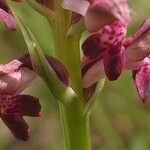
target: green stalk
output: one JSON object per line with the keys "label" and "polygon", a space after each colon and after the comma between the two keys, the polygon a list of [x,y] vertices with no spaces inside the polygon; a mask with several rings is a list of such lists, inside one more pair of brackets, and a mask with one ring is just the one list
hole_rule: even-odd
{"label": "green stalk", "polygon": [[67,68],[68,69],[71,80],[71,86],[73,89],[78,95],[79,96],[75,99],[74,99],[72,103],[67,105],[60,103],[59,104],[61,117],[62,121],[62,125],[64,130],[65,141],[66,145],[66,150],[90,150],[91,148],[90,138],[89,123],[89,117],[84,115],[84,105],[85,101],[84,101],[82,88],[81,81],[80,62],[79,45],[79,41],[74,40],[68,38],[70,37],[66,37],[66,33],[64,36],[63,32],[59,31],[61,28],[60,26],[55,33],[54,36],[55,43],[55,47],[57,51],[58,58],[64,63]]}
{"label": "green stalk", "polygon": [[89,129],[89,116],[86,116],[86,117],[82,115],[83,113],[80,106],[77,99],[77,101],[76,102],[76,99],[73,103],[67,106],[61,103],[59,103],[61,116],[62,120],[62,124],[64,132],[65,144],[65,150],[91,150],[90,132]]}
{"label": "green stalk", "polygon": [[71,85],[70,85],[77,94],[79,96],[75,98],[72,103],[67,104],[59,103],[60,112],[62,121],[62,124],[64,132],[65,146],[65,150],[91,150],[90,132],[89,125],[89,117],[88,115],[84,115],[85,101],[83,96],[82,81],[80,67],[80,50],[79,43],[80,37],[75,38],[67,36],[68,26],[68,22],[70,19],[70,15],[68,11],[60,10],[58,6],[57,6],[58,11],[56,13],[57,16],[52,29],[53,30],[54,44],[57,56],[62,61],[66,67],[69,73],[71,80]]}

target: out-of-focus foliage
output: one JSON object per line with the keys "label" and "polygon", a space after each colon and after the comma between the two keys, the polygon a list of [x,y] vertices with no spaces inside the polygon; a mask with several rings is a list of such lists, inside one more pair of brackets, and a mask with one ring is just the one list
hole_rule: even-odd
{"label": "out-of-focus foliage", "polygon": [[[132,78],[131,72],[125,72],[118,81],[112,82],[107,81],[104,89],[97,102],[92,110],[91,125],[92,141],[93,149],[97,150],[150,150],[150,102],[143,104],[139,99],[136,92]],[[56,100],[52,97],[43,81],[39,79],[37,79],[32,86],[25,91],[25,92],[40,98],[42,105],[42,117],[34,119],[26,118],[29,120],[31,127],[31,139],[27,142],[22,142],[17,140],[12,136],[10,132],[4,125],[2,121],[0,123],[0,128],[1,132],[0,137],[0,150],[46,150],[50,149],[55,150],[63,150],[63,137],[57,104]],[[40,16],[37,12],[33,11],[31,13],[29,6],[23,4],[18,10],[20,17],[24,17],[27,24],[33,32],[38,30],[37,36],[40,43],[41,40],[41,46],[45,52],[54,55],[54,50],[53,46],[52,41],[51,31],[47,22],[44,17]],[[24,53],[28,51],[20,31],[19,29],[15,32],[11,32],[6,29],[3,24],[0,23],[0,62],[3,63]],[[131,9],[131,12],[133,16],[133,22],[131,26],[128,31],[129,35],[133,33],[144,18],[150,15],[149,10],[149,0],[129,0]],[[24,12],[26,13],[19,13]]]}

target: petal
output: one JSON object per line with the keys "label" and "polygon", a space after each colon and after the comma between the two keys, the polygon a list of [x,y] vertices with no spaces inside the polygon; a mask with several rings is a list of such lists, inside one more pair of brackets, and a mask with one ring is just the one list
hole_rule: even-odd
{"label": "petal", "polygon": [[17,60],[18,59],[15,59],[10,62],[6,64],[0,64],[0,76],[2,74],[6,74],[11,73],[19,69],[19,68],[22,64],[22,62]]}
{"label": "petal", "polygon": [[[47,60],[52,68],[53,68],[56,73],[62,82],[67,85],[69,84],[69,75],[67,70],[63,64],[58,60],[55,58],[48,55],[45,55],[47,59]],[[25,67],[30,69],[33,70],[31,62],[30,56],[31,55],[27,54],[25,55],[18,59],[18,60],[22,62],[22,67]]]}
{"label": "petal", "polygon": [[58,76],[59,78],[64,84],[69,85],[69,74],[66,68],[60,61],[53,57],[46,55],[46,57],[49,63],[54,70]]}
{"label": "petal", "polygon": [[15,71],[17,72],[14,72],[7,74],[0,75],[0,94],[4,94],[9,95],[10,93],[10,95],[15,93],[21,86],[21,81],[22,83],[21,78],[21,72],[19,71]]}
{"label": "petal", "polygon": [[29,136],[29,128],[27,124],[20,114],[5,114],[7,115],[2,115],[1,117],[4,122],[10,130],[15,137],[21,140],[25,140],[24,141],[28,140]]}
{"label": "petal", "polygon": [[98,30],[97,34],[94,34],[88,37],[85,41],[82,46],[83,52],[85,56],[91,59],[92,58],[96,59],[97,57],[101,58],[107,50],[108,51],[110,48],[115,47],[119,47],[117,46],[122,45],[126,32],[126,27],[119,21],[115,21],[111,23],[102,27],[100,30]]}
{"label": "petal", "polygon": [[85,16],[85,21],[87,29],[91,32],[97,31],[100,28],[104,25],[111,22],[115,20],[119,20],[120,21],[124,24],[127,25],[129,24],[131,19],[130,17],[130,13],[128,5],[126,0],[93,0],[93,1],[90,6]]}
{"label": "petal", "polygon": [[129,60],[131,59],[125,60],[125,64],[124,69],[131,70],[137,70],[142,66],[148,63],[150,62],[148,61],[150,61],[148,57],[144,58],[143,60],[137,61]]}
{"label": "petal", "polygon": [[104,55],[103,59],[105,72],[109,80],[112,81],[118,79],[118,78],[122,72],[124,65],[124,59],[125,49],[126,48],[122,47],[121,48],[117,50],[117,48],[115,49],[110,49],[110,51]]}
{"label": "petal", "polygon": [[137,90],[139,95],[143,102],[144,102],[149,98],[150,94],[150,65],[143,65],[141,68],[135,71],[133,71],[133,76]]}
{"label": "petal", "polygon": [[36,79],[37,75],[35,72],[27,68],[23,67],[22,66],[19,70],[21,73],[21,82],[20,86],[16,92],[15,93],[15,94],[19,94],[20,93],[28,87],[29,87],[30,84]]}
{"label": "petal", "polygon": [[[41,106],[38,99],[29,95],[17,95],[15,96],[4,96],[2,97],[1,95],[1,100],[4,100],[2,101],[1,102],[1,106],[6,114],[13,113],[13,114],[18,113],[22,116],[37,117],[40,115]],[[4,108],[2,107],[5,106]],[[5,101],[4,99],[5,97]]]}
{"label": "petal", "polygon": [[115,21],[111,23],[104,26],[99,30],[98,29],[97,35],[98,33],[101,45],[101,48],[105,48],[109,50],[110,48],[115,47],[121,46],[124,40],[126,33],[126,26],[119,21]]}
{"label": "petal", "polygon": [[23,116],[37,117],[40,116],[41,106],[39,102],[39,99],[31,96],[29,95],[19,95],[14,97],[16,100],[16,104],[18,103],[20,105],[20,109]]}
{"label": "petal", "polygon": [[85,14],[90,4],[88,1],[89,0],[63,0],[62,5],[63,8],[77,13],[82,15],[86,15]]}
{"label": "petal", "polygon": [[90,36],[84,41],[84,43],[82,45],[83,52],[86,57],[90,58],[90,59],[99,57],[100,58],[103,56],[106,50],[106,48],[102,48],[101,46],[100,39],[98,34],[94,34]]}
{"label": "petal", "polygon": [[27,68],[23,67],[19,67],[23,64],[20,61],[16,60],[13,61],[5,65],[0,65],[0,94],[4,94],[8,95],[12,94],[19,93],[29,86],[30,83],[36,78],[36,74],[31,70]]}
{"label": "petal", "polygon": [[8,13],[2,9],[0,7],[0,18],[5,24],[8,28],[12,30],[16,29],[16,22],[13,16],[11,15],[13,14]]}
{"label": "petal", "polygon": [[133,36],[132,38],[133,38],[132,42],[129,45],[126,51],[126,59],[128,59],[136,61],[138,60],[138,61],[143,59],[149,55],[150,53],[150,45],[149,47],[150,39],[150,18],[146,19],[144,21],[137,31]]}
{"label": "petal", "polygon": [[87,60],[87,62],[84,62],[82,69],[83,81],[82,80],[83,84],[83,88],[87,88],[89,87],[99,80],[105,77],[105,74],[103,65],[103,61],[101,60]]}

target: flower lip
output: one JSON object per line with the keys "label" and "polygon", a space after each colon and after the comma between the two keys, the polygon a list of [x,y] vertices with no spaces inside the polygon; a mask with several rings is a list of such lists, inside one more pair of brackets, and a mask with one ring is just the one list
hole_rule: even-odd
{"label": "flower lip", "polygon": [[16,96],[8,95],[0,95],[0,117],[1,117],[3,121],[7,126],[15,137],[21,140],[27,141],[29,137],[29,127],[28,125],[23,118],[25,116],[34,117],[38,117],[40,114],[41,106],[38,99],[29,95],[14,95]]}

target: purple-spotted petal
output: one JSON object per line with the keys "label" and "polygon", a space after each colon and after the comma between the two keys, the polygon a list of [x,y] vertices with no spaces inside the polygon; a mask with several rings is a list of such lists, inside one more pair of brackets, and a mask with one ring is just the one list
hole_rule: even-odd
{"label": "purple-spotted petal", "polygon": [[14,96],[8,95],[1,95],[0,98],[0,103],[1,109],[4,113],[9,114],[13,114],[17,113],[21,115],[21,116],[38,117],[40,114],[41,106],[38,99],[29,95],[18,95]]}
{"label": "purple-spotted petal", "polygon": [[0,95],[0,116],[4,122],[11,131],[14,136],[19,139],[24,140],[28,140],[29,136],[29,128],[27,124],[23,118],[23,116],[38,117],[40,114],[41,106],[38,99],[29,95],[14,95],[16,96],[10,95]]}
{"label": "purple-spotted petal", "polygon": [[129,24],[131,19],[130,17],[130,13],[129,8],[127,2],[127,0],[92,0],[91,3],[90,7],[89,7],[85,16],[85,21],[87,29],[91,32],[97,31],[100,28],[104,25],[111,22],[115,20],[120,20],[123,24],[127,25]]}
{"label": "purple-spotted petal", "polygon": [[121,46],[124,40],[126,33],[126,27],[122,22],[118,21],[115,21],[111,23],[104,26],[99,30],[98,31],[97,33],[99,37],[100,41],[101,48],[104,48],[108,50],[112,47]]}
{"label": "purple-spotted petal", "polygon": [[150,65],[148,64],[144,65],[142,67],[135,71],[133,71],[133,76],[137,90],[139,95],[143,102],[145,102],[150,96]]}
{"label": "purple-spotted petal", "polygon": [[101,42],[99,36],[99,34],[94,34],[90,36],[86,39],[82,45],[83,52],[85,56],[91,59],[93,58],[94,59],[99,57],[100,58],[102,57],[107,49],[106,48],[102,48],[101,46]]}
{"label": "purple-spotted petal", "polygon": [[109,80],[112,81],[118,79],[118,78],[122,72],[124,65],[125,47],[124,49],[124,47],[118,48],[117,47],[113,49],[108,50],[110,51],[106,53],[103,58],[105,72]]}
{"label": "purple-spotted petal", "polygon": [[103,26],[97,33],[90,36],[86,39],[82,46],[83,52],[85,56],[91,59],[91,58],[96,59],[97,57],[101,58],[104,54],[107,51],[111,48],[113,47],[117,47],[121,45],[122,45],[126,32],[126,27],[119,21],[115,21],[110,24]]}
{"label": "purple-spotted petal", "polygon": [[133,36],[132,38],[134,39],[132,41],[127,48],[126,53],[127,53],[126,55],[126,59],[135,60],[133,61],[138,61],[143,59],[149,55],[150,53],[150,45],[149,47],[150,39],[150,18],[149,18],[145,20],[144,21],[137,31]]}
{"label": "purple-spotted petal", "polygon": [[29,136],[29,128],[27,124],[20,114],[16,114],[18,113],[14,114],[5,114],[1,115],[1,117],[3,121],[7,126],[15,137],[21,140],[25,140],[24,141],[28,140]]}

